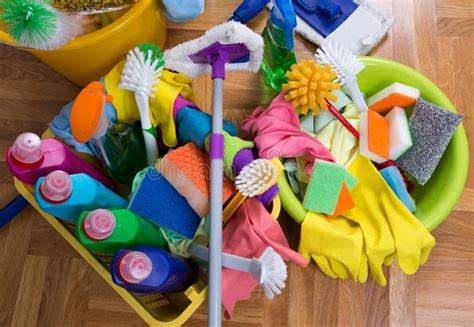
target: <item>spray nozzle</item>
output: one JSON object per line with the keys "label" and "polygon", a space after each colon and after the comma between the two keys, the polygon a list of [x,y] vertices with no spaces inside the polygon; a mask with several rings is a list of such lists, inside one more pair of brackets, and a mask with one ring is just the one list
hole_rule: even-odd
{"label": "spray nozzle", "polygon": [[277,26],[284,29],[286,48],[294,48],[294,29],[297,25],[295,12],[294,12],[291,0],[273,0],[274,2],[272,9],[271,16],[271,21]]}

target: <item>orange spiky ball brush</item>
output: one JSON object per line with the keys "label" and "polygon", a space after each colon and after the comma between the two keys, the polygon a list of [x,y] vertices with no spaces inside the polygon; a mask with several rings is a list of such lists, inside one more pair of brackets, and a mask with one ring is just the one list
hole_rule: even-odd
{"label": "orange spiky ball brush", "polygon": [[356,138],[359,138],[359,133],[338,111],[329,101],[337,101],[337,96],[330,91],[340,89],[340,84],[333,81],[337,75],[336,71],[329,65],[323,65],[318,64],[313,60],[309,60],[303,59],[297,64],[292,65],[291,70],[286,73],[288,80],[288,84],[283,84],[282,89],[285,94],[284,99],[288,102],[292,103],[297,110],[305,116],[310,108],[313,113],[313,119],[323,111],[329,110]]}
{"label": "orange spiky ball brush", "polygon": [[323,66],[317,63],[313,60],[302,59],[298,64],[291,65],[291,70],[286,73],[289,83],[283,84],[282,89],[285,94],[285,100],[292,103],[299,110],[301,114],[306,115],[310,108],[314,115],[319,115],[320,111],[324,111],[328,110],[326,99],[336,101],[337,97],[330,91],[340,89],[340,84],[333,82],[337,75],[336,71],[332,69],[330,65]]}

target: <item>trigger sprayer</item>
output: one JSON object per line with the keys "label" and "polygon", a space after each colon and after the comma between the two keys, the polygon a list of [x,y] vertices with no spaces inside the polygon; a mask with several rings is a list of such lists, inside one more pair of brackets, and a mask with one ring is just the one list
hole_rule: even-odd
{"label": "trigger sprayer", "polygon": [[236,21],[245,24],[256,16],[263,10],[265,6],[270,0],[244,0],[235,10],[232,17],[228,21]]}
{"label": "trigger sprayer", "polygon": [[286,47],[289,48],[294,48],[294,30],[297,25],[295,12],[294,12],[291,0],[273,0],[273,6],[271,11],[271,15],[270,19],[273,24],[284,30]]}

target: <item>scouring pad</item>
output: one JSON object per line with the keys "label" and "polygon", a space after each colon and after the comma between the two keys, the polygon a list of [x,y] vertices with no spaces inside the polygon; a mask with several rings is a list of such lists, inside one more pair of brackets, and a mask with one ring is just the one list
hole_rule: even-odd
{"label": "scouring pad", "polygon": [[[209,200],[210,178],[209,171],[210,163],[207,154],[200,150],[195,144],[191,142],[168,153],[157,163],[156,168],[177,191],[181,195],[186,199],[188,203],[200,217],[204,217],[208,215],[209,211]],[[223,185],[223,203],[226,203],[236,191],[234,187],[233,182],[224,176]]]}
{"label": "scouring pad", "polygon": [[407,207],[410,212],[416,211],[416,207],[415,202],[408,192],[402,176],[399,171],[395,166],[391,166],[383,169],[379,171],[380,173],[392,190],[397,196],[403,204]]}
{"label": "scouring pad", "polygon": [[390,151],[389,128],[389,121],[376,112],[371,110],[369,110],[360,114],[360,129],[359,150],[361,155],[379,164],[388,160]]}
{"label": "scouring pad", "polygon": [[406,114],[405,110],[399,107],[394,107],[385,117],[389,123],[390,156],[391,161],[397,159],[412,147],[413,144],[409,128],[408,120]]}
{"label": "scouring pad", "polygon": [[131,200],[128,209],[133,212],[145,218],[159,226],[173,231],[189,239],[193,239],[201,220],[200,218],[189,205],[184,197],[182,197],[164,177],[155,168],[149,168],[146,172],[143,178]]}
{"label": "scouring pad", "polygon": [[314,164],[313,170],[303,202],[303,206],[308,210],[333,215],[335,211],[341,191],[343,183],[346,178],[347,170],[342,166],[334,163],[321,160],[316,160]]}
{"label": "scouring pad", "polygon": [[454,134],[457,127],[463,119],[463,115],[451,112],[422,99],[418,99],[413,112],[409,120],[409,126],[413,141],[413,145],[411,149],[399,158],[396,162],[401,169],[415,178],[420,185],[426,184],[432,175],[449,143]]}
{"label": "scouring pad", "polygon": [[332,215],[328,215],[329,218],[334,218],[355,207],[355,204],[352,197],[350,193],[350,191],[345,182],[344,182],[342,186],[342,187],[338,201],[334,212]]}

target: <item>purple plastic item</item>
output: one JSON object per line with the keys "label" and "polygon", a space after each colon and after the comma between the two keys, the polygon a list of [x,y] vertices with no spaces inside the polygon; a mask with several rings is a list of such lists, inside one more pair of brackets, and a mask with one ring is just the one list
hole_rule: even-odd
{"label": "purple plastic item", "polygon": [[194,63],[208,63],[212,65],[212,79],[218,78],[224,80],[225,78],[225,63],[234,63],[242,61],[248,61],[249,51],[244,44],[222,44],[217,42],[196,53],[189,56]]}
{"label": "purple plastic item", "polygon": [[[257,158],[257,157],[252,150],[248,148],[244,148],[238,152],[234,158],[233,163],[233,170],[235,175],[238,175],[243,168]],[[262,194],[256,196],[264,206],[268,207],[272,202],[274,197],[279,193],[279,189],[278,184],[275,184]]]}
{"label": "purple plastic item", "polygon": [[35,185],[39,177],[43,177],[56,170],[61,170],[71,174],[85,173],[101,183],[108,188],[114,191],[118,190],[116,184],[108,175],[102,173],[96,168],[81,158],[74,152],[68,148],[61,142],[52,138],[41,140],[36,142],[39,137],[32,133],[24,133],[19,135],[12,147],[9,147],[7,151],[7,164],[11,173],[18,179],[26,184]]}
{"label": "purple plastic item", "polygon": [[224,157],[224,137],[222,134],[212,133],[210,136],[210,147],[209,156],[211,160],[214,159],[223,159]]}
{"label": "purple plastic item", "polygon": [[358,8],[358,4],[351,0],[292,0],[294,10],[297,16],[301,18],[315,30],[325,38],[335,30]]}

